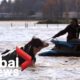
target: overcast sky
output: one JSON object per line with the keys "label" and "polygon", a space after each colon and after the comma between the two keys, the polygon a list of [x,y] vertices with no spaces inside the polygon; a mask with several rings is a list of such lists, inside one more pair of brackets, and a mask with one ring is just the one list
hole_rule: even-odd
{"label": "overcast sky", "polygon": [[[1,3],[2,0],[0,0]],[[11,0],[13,1],[15,0]],[[7,1],[8,1],[9,0],[7,0]]]}
{"label": "overcast sky", "polygon": [[1,1],[3,0],[0,0]]}

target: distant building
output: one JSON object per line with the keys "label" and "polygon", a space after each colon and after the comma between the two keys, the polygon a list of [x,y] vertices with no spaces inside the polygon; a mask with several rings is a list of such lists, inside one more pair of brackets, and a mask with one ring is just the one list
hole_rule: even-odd
{"label": "distant building", "polygon": [[12,16],[12,14],[8,13],[0,13],[0,18],[11,18]]}
{"label": "distant building", "polygon": [[74,18],[72,17],[76,18],[79,18],[80,14],[80,12],[76,12],[72,11],[70,12],[64,12],[63,14],[63,18]]}
{"label": "distant building", "polygon": [[31,18],[34,19],[32,18],[37,19],[42,19],[43,17],[43,13],[41,12],[36,12],[35,14],[30,16],[30,18]]}
{"label": "distant building", "polygon": [[11,0],[8,0],[8,3],[7,0],[3,0],[1,3],[0,8],[0,17],[1,19],[6,18],[11,18],[13,15],[12,11],[13,12],[12,10],[13,8],[12,5],[13,7]]}
{"label": "distant building", "polygon": [[0,12],[3,13],[7,12],[7,5],[8,5],[6,0],[3,0],[1,3],[0,8]]}

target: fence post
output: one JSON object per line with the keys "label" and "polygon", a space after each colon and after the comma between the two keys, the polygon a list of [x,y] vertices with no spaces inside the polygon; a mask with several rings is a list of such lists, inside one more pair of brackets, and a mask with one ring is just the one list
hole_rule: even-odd
{"label": "fence post", "polygon": [[25,22],[25,29],[27,27],[28,29],[28,23]]}
{"label": "fence post", "polygon": [[48,25],[47,23],[47,27],[48,29]]}
{"label": "fence post", "polygon": [[11,23],[11,28],[13,25],[11,21]]}

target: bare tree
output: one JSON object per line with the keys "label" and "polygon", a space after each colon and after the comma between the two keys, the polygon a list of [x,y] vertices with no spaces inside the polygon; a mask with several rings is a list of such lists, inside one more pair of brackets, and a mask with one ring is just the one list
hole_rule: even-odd
{"label": "bare tree", "polygon": [[56,0],[47,0],[44,6],[43,7],[43,12],[46,18],[51,19],[53,18],[53,13],[54,15],[53,11],[55,3],[56,5]]}

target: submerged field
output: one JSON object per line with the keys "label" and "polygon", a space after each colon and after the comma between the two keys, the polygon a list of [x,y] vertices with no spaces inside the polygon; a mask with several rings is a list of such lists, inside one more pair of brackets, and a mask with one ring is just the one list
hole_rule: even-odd
{"label": "submerged field", "polygon": [[[19,76],[13,77],[12,76],[10,77],[6,76],[8,77],[3,76],[2,78],[0,75],[0,80],[79,80],[80,78],[80,57],[76,58],[78,57],[42,57],[37,55],[37,57],[36,55],[37,61],[34,67],[30,67],[25,70],[24,71],[19,73]],[[51,43],[48,39],[54,35],[56,33],[64,28],[68,24],[64,24],[58,25],[60,24],[49,25],[51,24],[47,25],[48,24],[40,25],[35,23],[37,22],[0,22],[0,53],[7,49],[14,50],[16,46],[24,46],[33,36],[38,37],[43,40],[50,43],[49,47],[46,48],[41,51],[42,52],[50,49],[55,45]],[[59,40],[66,40],[66,35],[65,35],[63,36],[62,36],[56,39]],[[40,53],[39,51],[38,55]]]}

